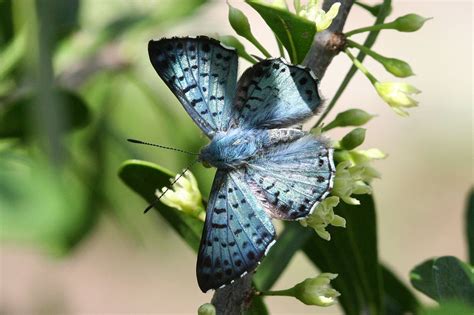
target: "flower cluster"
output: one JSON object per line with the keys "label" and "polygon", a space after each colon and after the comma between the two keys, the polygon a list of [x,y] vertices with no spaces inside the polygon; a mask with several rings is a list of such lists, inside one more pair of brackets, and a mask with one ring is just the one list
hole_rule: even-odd
{"label": "flower cluster", "polygon": [[328,241],[332,238],[327,230],[326,232],[326,227],[329,225],[340,227],[345,227],[346,223],[344,218],[335,214],[334,209],[339,203],[339,198],[335,196],[332,196],[325,199],[317,206],[312,215],[305,219],[300,221],[301,224],[306,227],[308,226],[313,228],[320,237]]}
{"label": "flower cluster", "polygon": [[[379,95],[395,112],[401,116],[408,116],[407,108],[416,107],[419,103],[411,97],[422,92],[410,84],[403,82],[382,82],[375,78],[375,76],[366,69],[359,60],[352,55],[348,48],[354,48],[358,49],[363,53],[371,57],[382,65],[388,72],[397,77],[403,78],[411,76],[414,74],[409,64],[402,60],[394,58],[388,58],[377,53],[369,48],[359,44],[347,38],[347,47],[345,52],[360,71],[363,72],[370,81]],[[384,29],[390,29],[402,32],[413,32],[419,30],[428,19],[415,14],[410,14],[400,17],[391,22],[358,29],[346,33],[347,37],[366,31],[376,31]]]}

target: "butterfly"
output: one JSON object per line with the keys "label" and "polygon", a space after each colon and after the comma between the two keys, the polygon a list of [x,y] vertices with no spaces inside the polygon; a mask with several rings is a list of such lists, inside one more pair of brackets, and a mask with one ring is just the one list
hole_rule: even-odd
{"label": "butterfly", "polygon": [[178,99],[193,120],[211,141],[200,150],[199,159],[205,166],[217,168],[206,211],[206,217],[199,250],[196,269],[198,284],[202,292],[223,287],[249,272],[253,272],[275,241],[275,229],[270,219],[297,220],[308,217],[331,190],[335,173],[332,150],[327,141],[291,126],[301,123],[319,111],[322,102],[318,92],[318,81],[310,70],[301,66],[288,64],[282,58],[262,60],[246,70],[237,82],[238,57],[236,51],[211,38],[201,36],[194,38],[166,38],[149,42],[148,49],[151,62],[157,73]]}

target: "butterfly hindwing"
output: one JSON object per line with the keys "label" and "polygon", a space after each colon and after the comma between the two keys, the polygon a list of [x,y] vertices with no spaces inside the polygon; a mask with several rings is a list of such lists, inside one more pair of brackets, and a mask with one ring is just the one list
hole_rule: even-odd
{"label": "butterfly hindwing", "polygon": [[235,94],[237,77],[237,55],[234,49],[224,47],[216,40],[203,36],[195,38],[172,38],[149,42],[148,49],[151,62],[159,75],[177,97],[191,117],[209,138],[217,131],[226,131],[230,122],[232,108],[231,104]]}
{"label": "butterfly hindwing", "polygon": [[274,240],[275,234],[274,228],[268,216],[248,185],[243,180],[244,175],[241,170],[229,172],[218,170],[215,177],[210,198],[207,209],[207,214],[199,251],[197,265],[197,277],[200,288],[204,292],[210,289],[216,289],[233,281],[246,273],[254,270]]}
{"label": "butterfly hindwing", "polygon": [[305,135],[298,139],[288,142],[283,141],[268,148],[266,152],[249,162],[246,172],[246,179],[253,191],[261,200],[267,212],[273,217],[285,220],[295,220],[304,218],[311,214],[317,204],[327,196],[332,188],[335,171],[332,155],[332,151],[325,142],[311,135]]}
{"label": "butterfly hindwing", "polygon": [[318,82],[310,70],[299,66],[286,64],[282,59],[270,59],[259,62],[245,71],[238,82],[236,98],[234,104],[238,125],[245,128],[284,128],[303,121],[315,114],[320,107],[321,101],[318,91]]}

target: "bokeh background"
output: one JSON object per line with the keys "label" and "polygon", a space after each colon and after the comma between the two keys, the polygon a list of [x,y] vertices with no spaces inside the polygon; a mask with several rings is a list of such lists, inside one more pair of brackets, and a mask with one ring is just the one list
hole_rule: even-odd
{"label": "bokeh background", "polygon": [[[124,160],[138,158],[158,163],[176,172],[187,166],[189,158],[173,152],[128,144],[125,138],[137,138],[194,151],[206,142],[204,137],[157,76],[148,60],[146,44],[152,38],[206,34],[212,36],[234,34],[228,22],[226,1],[182,0],[104,0],[65,1],[56,11],[48,7],[36,10],[47,15],[46,38],[26,37],[24,48],[17,51],[20,56],[15,68],[6,75],[0,71],[0,111],[17,100],[32,104],[21,117],[26,117],[24,130],[12,137],[0,139],[0,191],[5,198],[0,202],[1,236],[0,312],[5,314],[194,313],[199,305],[211,299],[211,294],[202,294],[195,281],[195,255],[156,213],[142,214],[145,203],[119,180],[116,173]],[[463,212],[467,194],[473,182],[473,81],[473,3],[469,1],[394,1],[391,19],[412,12],[433,18],[417,33],[382,32],[373,49],[379,53],[408,61],[417,75],[408,81],[424,92],[417,97],[421,105],[411,110],[408,118],[400,118],[381,100],[363,75],[357,74],[327,120],[331,120],[337,112],[356,107],[377,115],[369,124],[364,148],[376,147],[388,153],[388,159],[375,163],[383,178],[374,182],[374,192],[378,213],[379,252],[383,261],[407,282],[409,269],[429,257],[447,255],[466,258]],[[28,0],[2,0],[0,4],[0,56],[5,57],[6,46],[20,34],[25,21],[33,34],[35,29],[33,2]],[[55,93],[51,86],[66,88],[80,96],[83,101],[73,101],[82,120],[65,126],[55,124],[55,113],[44,112],[41,102],[52,95],[62,113],[69,108],[60,106],[65,98]],[[291,297],[268,298],[269,309],[276,314],[341,314],[337,305],[327,309],[306,306]],[[342,54],[334,59],[320,86],[325,98],[331,98],[350,65],[349,59]],[[303,255],[297,255],[275,288],[284,288],[318,273]],[[242,1],[230,1],[248,15],[257,38],[276,55],[278,51],[270,31],[256,13]],[[373,17],[356,6],[349,15],[346,30],[373,24]],[[213,172],[195,165],[192,169],[200,181],[203,194],[208,195]],[[365,64],[381,80],[393,80],[377,63],[367,58]],[[342,129],[329,132],[330,137],[337,140],[348,131]],[[15,203],[7,197],[24,196],[21,202]],[[0,130],[5,138],[9,127],[4,123]],[[240,72],[250,64],[240,60]],[[8,59],[0,59],[0,68],[5,67]],[[83,111],[82,103],[88,104],[89,114]],[[247,42],[249,52],[258,53]],[[77,126],[81,126],[70,133],[64,131]]]}

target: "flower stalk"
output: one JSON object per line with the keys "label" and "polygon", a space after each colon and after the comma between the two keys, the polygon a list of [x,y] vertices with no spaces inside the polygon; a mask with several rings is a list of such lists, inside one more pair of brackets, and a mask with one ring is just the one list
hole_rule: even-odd
{"label": "flower stalk", "polygon": [[371,31],[378,31],[386,29],[391,29],[396,30],[402,32],[414,32],[420,29],[427,20],[432,18],[425,18],[416,14],[409,14],[398,18],[391,22],[382,24],[378,24],[366,27],[359,28],[346,33],[345,35],[348,37],[361,33]]}

